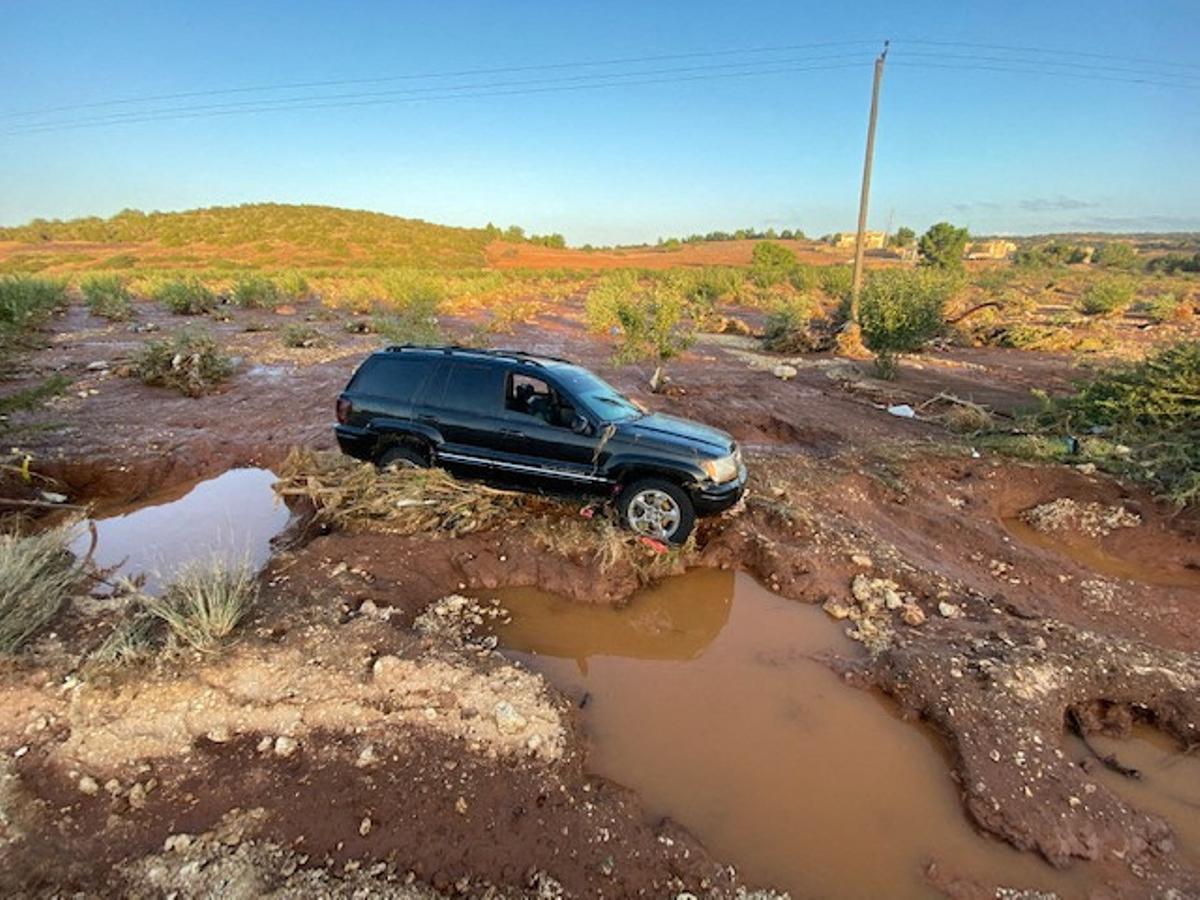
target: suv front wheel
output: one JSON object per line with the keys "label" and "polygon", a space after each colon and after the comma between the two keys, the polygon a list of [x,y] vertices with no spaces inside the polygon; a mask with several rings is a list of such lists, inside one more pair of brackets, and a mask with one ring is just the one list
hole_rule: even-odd
{"label": "suv front wheel", "polygon": [[667,480],[656,478],[638,479],[623,489],[618,498],[618,509],[621,520],[629,529],[640,535],[677,545],[685,542],[693,530],[696,518],[694,508],[688,495],[677,485]]}

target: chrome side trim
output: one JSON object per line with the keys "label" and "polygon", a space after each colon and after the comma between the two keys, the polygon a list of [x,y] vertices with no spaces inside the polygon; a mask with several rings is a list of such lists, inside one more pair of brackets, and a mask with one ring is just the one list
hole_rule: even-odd
{"label": "chrome side trim", "polygon": [[598,476],[577,473],[545,467],[534,466],[447,452],[437,452],[437,458],[451,461],[521,472],[525,472],[539,475],[587,482],[608,483],[610,479]]}

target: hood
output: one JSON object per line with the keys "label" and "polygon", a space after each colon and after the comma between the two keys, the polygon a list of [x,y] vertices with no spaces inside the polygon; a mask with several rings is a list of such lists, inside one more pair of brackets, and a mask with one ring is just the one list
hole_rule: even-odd
{"label": "hood", "polygon": [[692,420],[661,413],[653,413],[619,424],[618,432],[626,439],[634,442],[675,447],[679,449],[692,450],[705,457],[723,456],[731,452],[734,443],[732,436],[723,431]]}

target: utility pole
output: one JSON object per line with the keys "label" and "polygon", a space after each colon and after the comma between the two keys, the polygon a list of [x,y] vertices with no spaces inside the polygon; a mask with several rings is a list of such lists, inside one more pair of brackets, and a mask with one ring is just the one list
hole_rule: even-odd
{"label": "utility pole", "polygon": [[859,209],[852,284],[850,323],[858,324],[859,300],[862,285],[864,256],[864,241],[868,215],[868,206],[879,95],[884,66],[890,42],[885,40],[883,50],[874,63],[874,76]]}

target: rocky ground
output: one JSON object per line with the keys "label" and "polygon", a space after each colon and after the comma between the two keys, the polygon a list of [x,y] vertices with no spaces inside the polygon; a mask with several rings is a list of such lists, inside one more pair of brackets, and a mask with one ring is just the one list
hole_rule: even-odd
{"label": "rocky ground", "polygon": [[[703,523],[693,547],[668,559],[602,556],[588,540],[549,540],[579,527],[570,505],[540,523],[516,521],[457,537],[310,526],[278,551],[264,574],[262,595],[239,639],[216,654],[179,654],[119,670],[89,667],[86,657],[114,621],[74,607],[27,654],[2,662],[0,824],[5,892],[46,895],[72,890],[141,896],[281,895],[664,896],[744,893],[737,873],[669,821],[648,821],[630,792],[589,775],[576,711],[541,679],[511,664],[476,627],[498,612],[452,596],[506,586],[536,586],[585,602],[623,603],[646,579],[694,565],[742,568],[785,597],[822,605],[871,651],[867,660],[844,665],[855,684],[885,692],[936,729],[949,750],[967,813],[976,826],[1058,866],[1088,865],[1097,897],[1200,896],[1200,878],[1166,821],[1128,804],[1094,778],[1067,743],[1071,731],[1122,733],[1136,720],[1151,722],[1189,749],[1200,740],[1200,548],[1196,523],[1095,472],[1023,464],[973,452],[968,439],[952,437],[921,404],[943,391],[1009,413],[1036,387],[1063,387],[1073,373],[1065,358],[1017,352],[956,350],[912,360],[894,384],[879,383],[854,361],[813,355],[789,360],[796,373],[784,382],[750,337],[709,337],[672,366],[669,391],[655,396],[642,389],[649,371],[611,368],[605,346],[583,335],[576,304],[494,341],[575,358],[655,407],[731,430],[749,452],[754,481],[744,509]],[[216,394],[193,400],[144,386],[116,372],[148,332],[107,324],[76,306],[54,324],[51,345],[31,358],[29,380],[59,371],[76,378],[70,394],[21,419],[14,440],[75,501],[126,501],[244,464],[278,466],[293,446],[329,448],[333,398],[374,338],[346,332],[329,313],[310,303],[286,315],[253,313],[276,324],[310,316],[328,339],[321,348],[287,350],[272,331],[245,332],[246,310],[212,326],[242,357],[235,379]],[[997,896],[996,887],[935,876],[954,860],[936,860],[930,884],[954,896]],[[180,320],[147,306],[137,323],[167,330]],[[911,420],[885,411],[896,402],[919,409]]]}

